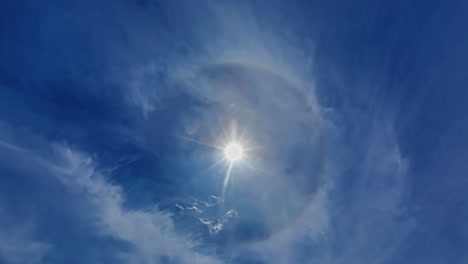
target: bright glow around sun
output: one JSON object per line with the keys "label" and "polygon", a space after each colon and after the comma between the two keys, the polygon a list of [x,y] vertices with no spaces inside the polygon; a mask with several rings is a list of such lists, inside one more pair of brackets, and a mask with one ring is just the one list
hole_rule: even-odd
{"label": "bright glow around sun", "polygon": [[254,172],[258,174],[258,171],[250,164],[249,159],[246,159],[246,154],[251,157],[252,151],[260,146],[253,146],[249,144],[250,142],[244,140],[244,136],[247,129],[247,126],[243,128],[239,134],[236,131],[235,126],[231,129],[231,133],[227,133],[226,129],[222,127],[224,134],[224,138],[220,137],[217,145],[209,142],[205,142],[194,139],[183,137],[179,137],[182,139],[215,149],[223,152],[224,156],[204,172],[201,174],[204,174],[208,171],[223,163],[223,162],[227,162],[227,167],[226,174],[224,178],[222,189],[221,196],[224,197],[233,169],[238,166],[244,167],[245,166],[250,169]]}
{"label": "bright glow around sun", "polygon": [[224,152],[225,156],[228,161],[233,162],[238,160],[242,158],[244,154],[244,152],[243,148],[240,144],[236,143],[230,143],[225,147]]}

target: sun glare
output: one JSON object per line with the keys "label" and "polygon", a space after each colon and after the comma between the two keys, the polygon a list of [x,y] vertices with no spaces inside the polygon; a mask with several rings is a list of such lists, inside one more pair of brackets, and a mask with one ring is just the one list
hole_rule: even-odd
{"label": "sun glare", "polygon": [[225,156],[228,161],[233,162],[238,160],[242,158],[244,154],[244,152],[243,148],[240,144],[236,143],[230,143],[225,147],[224,152]]}
{"label": "sun glare", "polygon": [[250,156],[251,150],[257,148],[257,146],[253,146],[242,144],[240,143],[247,143],[243,140],[246,126],[238,138],[233,131],[230,137],[223,126],[223,130],[225,138],[224,144],[222,143],[218,145],[192,139],[184,137],[181,137],[182,139],[215,149],[223,153],[225,155],[220,160],[216,162],[202,174],[204,174],[208,171],[225,162],[228,164],[226,174],[224,178],[221,195],[223,198],[224,196],[232,173],[233,167],[245,165],[253,171],[257,173],[257,170],[251,166],[246,157],[247,155]]}

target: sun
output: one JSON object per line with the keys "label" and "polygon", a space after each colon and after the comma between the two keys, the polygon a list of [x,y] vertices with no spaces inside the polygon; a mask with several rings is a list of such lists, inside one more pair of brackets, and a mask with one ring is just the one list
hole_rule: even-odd
{"label": "sun", "polygon": [[225,156],[228,161],[233,162],[240,160],[243,156],[244,154],[244,150],[242,146],[240,144],[236,143],[230,143],[225,147],[224,152]]}
{"label": "sun", "polygon": [[223,154],[223,156],[204,172],[203,171],[202,175],[208,171],[223,163],[227,163],[227,169],[225,177],[223,182],[221,196],[224,197],[232,172],[233,168],[235,167],[244,165],[256,173],[258,173],[256,169],[250,164],[249,160],[252,153],[251,151],[259,147],[260,146],[251,146],[249,141],[244,141],[244,135],[247,129],[247,125],[242,131],[238,137],[234,129],[229,137],[226,130],[222,126],[225,138],[224,140],[218,143],[219,144],[214,144],[193,139],[184,137],[179,137],[182,139],[215,149]]}

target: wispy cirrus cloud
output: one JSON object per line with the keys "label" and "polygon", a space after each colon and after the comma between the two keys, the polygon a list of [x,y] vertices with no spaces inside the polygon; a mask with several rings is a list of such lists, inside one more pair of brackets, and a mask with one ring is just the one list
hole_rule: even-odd
{"label": "wispy cirrus cloud", "polygon": [[[65,245],[56,243],[63,238],[72,244],[83,236],[93,238],[94,242],[104,239],[103,243],[116,244],[119,249],[101,245],[109,256],[103,254],[102,258],[125,263],[162,263],[169,260],[181,263],[221,263],[215,257],[196,252],[198,243],[188,235],[177,234],[170,214],[159,210],[157,207],[145,209],[125,209],[125,196],[120,187],[109,182],[107,177],[101,173],[90,157],[65,146],[53,144],[45,145],[40,148],[29,149],[17,146],[15,142],[9,142],[0,146],[0,152],[3,158],[0,167],[2,174],[16,177],[10,182],[1,186],[4,195],[11,195],[4,201],[9,208],[7,212],[2,211],[2,220],[0,224],[0,232],[2,236],[0,243],[0,256],[8,263],[18,264],[29,263],[42,263],[60,256],[60,251]],[[75,219],[63,221],[68,230],[78,228],[85,233],[80,235],[69,231],[59,234],[55,232],[54,222],[66,217],[71,213]],[[81,249],[63,258],[67,260],[77,253],[82,260],[93,256],[92,249],[95,245],[91,244],[81,244]],[[46,219],[49,216],[40,210],[35,215],[28,212],[28,205],[44,207],[46,211],[52,210],[52,216],[58,218],[49,223]],[[28,192],[25,203],[12,204],[11,192]],[[9,224],[4,220],[12,219],[19,214],[25,214],[21,216],[29,223],[26,227]],[[61,191],[42,197],[42,193],[49,192],[48,185],[61,185]],[[18,184],[24,181],[37,183],[35,189],[28,189]],[[55,212],[51,203],[52,199],[58,203],[60,212]],[[13,163],[10,163],[4,158],[8,156]],[[36,219],[30,222],[26,219]]]}
{"label": "wispy cirrus cloud", "polygon": [[[233,263],[394,263],[412,256],[418,262],[465,261],[466,230],[461,227],[466,215],[463,174],[465,147],[460,136],[466,130],[461,116],[463,93],[436,93],[424,98],[426,87],[464,87],[459,83],[466,75],[443,72],[455,65],[448,59],[441,72],[436,42],[426,41],[438,34],[420,32],[422,12],[419,6],[409,17],[387,14],[387,7],[406,10],[409,4],[356,5],[337,1],[291,4],[280,1],[256,2],[240,1],[171,1],[163,4],[153,1],[116,1],[54,3],[2,4],[0,56],[0,119],[9,125],[0,124],[0,237],[11,237],[11,243],[0,239],[0,261],[15,263],[218,263],[227,259]],[[224,198],[218,197],[225,172],[222,165],[205,173],[219,156],[217,151],[180,140],[181,136],[217,143],[231,127],[245,131],[245,143],[258,148],[247,155],[245,166],[235,166]],[[436,24],[449,25],[442,18],[447,10],[437,8]],[[452,42],[461,54],[466,44],[458,40]],[[453,40],[462,35],[455,30],[445,34]],[[414,28],[425,38],[419,42],[412,35]],[[439,95],[442,102],[454,102],[452,108],[439,105]],[[424,71],[422,65],[433,66],[434,71]],[[408,50],[406,41],[419,48]],[[400,107],[403,116],[397,117],[395,109]],[[16,219],[27,219],[10,228]],[[10,15],[18,22],[11,26]],[[363,10],[370,14],[361,20]],[[431,103],[419,104],[429,97]],[[411,73],[423,76],[419,81]],[[445,107],[454,111],[444,114]]]}
{"label": "wispy cirrus cloud", "polygon": [[234,218],[238,216],[238,212],[234,209],[231,209],[225,213],[221,218],[214,220],[212,220],[204,218],[199,218],[200,222],[208,227],[210,235],[215,236],[220,232],[222,231],[224,227],[228,222],[230,218]]}
{"label": "wispy cirrus cloud", "polygon": [[29,263],[34,264],[41,263],[44,256],[52,249],[52,245],[44,241],[41,241],[33,237],[34,231],[34,224],[29,218],[21,219],[23,220],[14,219],[0,207],[0,261],[4,263],[19,264],[25,264]]}

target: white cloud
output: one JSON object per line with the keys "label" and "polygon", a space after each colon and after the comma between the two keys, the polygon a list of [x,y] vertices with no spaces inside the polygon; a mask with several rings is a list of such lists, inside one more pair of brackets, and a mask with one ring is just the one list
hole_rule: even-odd
{"label": "white cloud", "polygon": [[224,227],[228,222],[230,218],[233,218],[238,217],[239,213],[234,209],[231,209],[218,219],[216,220],[212,220],[204,218],[199,218],[200,222],[208,227],[209,232],[211,236],[215,236],[220,232],[222,231]]}
{"label": "white cloud", "polygon": [[[58,179],[65,187],[64,193],[69,193],[79,200],[70,202],[83,204],[79,207],[87,211],[74,211],[73,215],[83,215],[87,217],[79,217],[80,221],[86,220],[92,222],[80,224],[95,226],[87,231],[96,233],[91,235],[105,238],[112,237],[119,241],[123,241],[131,244],[131,249],[118,252],[111,252],[127,263],[146,263],[153,264],[162,263],[167,259],[171,259],[179,263],[221,263],[217,258],[197,252],[198,243],[191,238],[189,234],[184,236],[176,232],[170,213],[161,211],[156,207],[148,209],[132,210],[124,207],[125,198],[120,187],[107,181],[105,176],[97,168],[93,160],[88,156],[61,145],[53,145],[52,150],[44,146],[40,149],[30,150],[20,147],[9,140],[0,144],[0,154],[3,158],[0,164],[4,169],[7,165],[13,170],[19,170],[23,173],[31,174],[35,181],[41,181],[49,185]],[[46,231],[51,227],[36,226],[34,222],[18,221],[17,216],[0,211],[0,259],[9,264],[25,264],[42,263],[41,258],[47,254],[54,254],[54,245],[34,240],[35,230],[42,228]],[[18,223],[12,227],[7,226],[1,221],[10,218]],[[66,200],[60,206],[64,211],[69,204]],[[49,197],[59,200],[63,199],[59,194]],[[40,193],[45,191],[40,189],[32,191]],[[54,203],[46,199],[44,203]],[[51,219],[56,222],[61,219]],[[51,243],[56,243],[52,238]]]}
{"label": "white cloud", "polygon": [[197,243],[193,241],[187,236],[183,236],[176,233],[171,217],[168,213],[162,212],[155,208],[148,210],[132,210],[123,208],[124,198],[120,188],[107,182],[104,177],[95,168],[91,159],[68,148],[57,147],[58,154],[62,156],[61,167],[54,166],[60,179],[72,190],[79,192],[92,203],[96,210],[97,224],[102,228],[103,232],[134,245],[136,252],[125,256],[131,263],[159,263],[159,258],[163,256],[172,258],[184,263],[220,263],[216,258],[204,255],[196,252]]}

